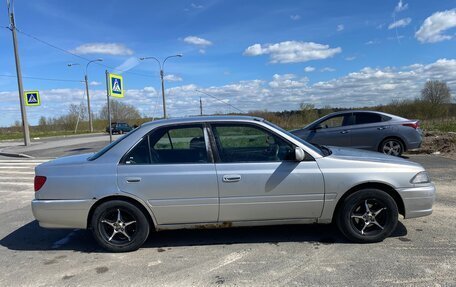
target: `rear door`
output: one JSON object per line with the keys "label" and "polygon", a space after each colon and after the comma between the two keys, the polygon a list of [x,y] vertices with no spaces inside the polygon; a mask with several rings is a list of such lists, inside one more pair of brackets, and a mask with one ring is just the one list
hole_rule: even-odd
{"label": "rear door", "polygon": [[147,135],[126,154],[118,166],[118,185],[121,191],[133,194],[148,201],[156,219],[159,224],[173,224],[217,222],[219,201],[218,196],[218,186],[215,168],[209,148],[207,132],[202,125],[183,125],[160,128]]}
{"label": "rear door", "polygon": [[380,114],[369,112],[354,112],[354,125],[350,128],[351,146],[354,148],[366,149],[371,150],[377,150],[380,143],[384,138],[386,133],[390,132],[391,126],[384,120],[387,120],[387,117]]}
{"label": "rear door", "polygon": [[311,143],[314,143],[322,145],[337,146],[350,146],[350,131],[352,120],[352,113],[341,114],[332,116],[323,120],[315,125],[305,140]]}
{"label": "rear door", "polygon": [[315,161],[309,157],[307,161],[298,162],[294,161],[294,146],[265,128],[252,124],[232,123],[234,124],[212,124],[212,131],[218,152],[216,165],[220,196],[220,209],[219,222],[241,221],[316,218],[320,216],[323,207],[324,193],[324,184],[321,172]]}

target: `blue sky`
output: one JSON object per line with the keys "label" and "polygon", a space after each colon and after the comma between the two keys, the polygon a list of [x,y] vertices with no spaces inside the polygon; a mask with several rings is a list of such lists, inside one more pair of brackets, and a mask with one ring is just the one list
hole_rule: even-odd
{"label": "blue sky", "polygon": [[[138,61],[139,57],[154,56],[160,59],[182,52],[183,57],[169,59],[165,66],[168,111],[171,116],[185,116],[198,114],[199,96],[203,97],[205,113],[230,112],[230,108],[196,91],[200,90],[222,99],[244,111],[297,109],[300,103],[310,103],[319,107],[327,105],[345,107],[385,104],[392,100],[416,97],[427,79],[446,80],[454,92],[456,88],[456,1],[377,1],[373,0],[353,1],[98,1],[16,0],[14,4],[18,34],[23,76],[75,80],[83,80],[85,60],[50,47],[28,36],[33,36],[88,59],[103,58],[110,71],[123,74],[126,92],[125,102],[135,105],[146,116],[160,116],[161,108],[159,72],[156,61]],[[43,106],[27,108],[31,124],[36,124],[40,116],[57,116],[66,112],[70,103],[79,104],[84,97],[84,86],[78,82],[49,81],[24,78],[25,90],[40,90]],[[0,126],[6,126],[20,119],[16,81],[15,72],[11,33],[8,29],[0,28],[0,112],[4,115],[0,120]],[[93,109],[95,114],[105,102],[104,67],[93,63],[88,70]],[[0,27],[9,26],[5,2],[0,8]],[[68,63],[80,63],[81,66],[66,67]]]}

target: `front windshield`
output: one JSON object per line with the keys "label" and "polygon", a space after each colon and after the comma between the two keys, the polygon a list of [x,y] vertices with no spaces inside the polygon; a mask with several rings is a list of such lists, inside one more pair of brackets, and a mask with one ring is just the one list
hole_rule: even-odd
{"label": "front windshield", "polygon": [[323,156],[326,154],[322,151],[322,150],[315,146],[300,138],[286,130],[272,123],[265,120],[264,122],[269,125],[279,130],[284,133],[303,144],[315,152]]}

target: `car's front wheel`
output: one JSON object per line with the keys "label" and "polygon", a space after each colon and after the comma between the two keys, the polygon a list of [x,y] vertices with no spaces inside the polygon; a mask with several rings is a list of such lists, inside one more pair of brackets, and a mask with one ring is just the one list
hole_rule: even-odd
{"label": "car's front wheel", "polygon": [[94,236],[97,242],[105,249],[112,252],[127,252],[137,250],[148,238],[150,227],[149,223],[144,213],[136,206],[128,202],[120,200],[113,200],[100,204],[94,211],[91,221],[91,225]]}
{"label": "car's front wheel", "polygon": [[364,189],[354,193],[345,198],[336,215],[336,222],[341,232],[350,240],[356,242],[367,243],[378,242],[383,240],[390,235],[396,228],[398,221],[398,208],[393,198],[385,192],[375,189]]}

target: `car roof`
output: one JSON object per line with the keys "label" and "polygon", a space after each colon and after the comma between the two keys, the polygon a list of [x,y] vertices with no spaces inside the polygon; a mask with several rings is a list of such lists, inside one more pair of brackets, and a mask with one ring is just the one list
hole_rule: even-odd
{"label": "car roof", "polygon": [[247,116],[197,116],[193,117],[189,117],[173,118],[157,120],[144,123],[143,126],[153,125],[174,124],[191,123],[195,123],[213,121],[260,121],[264,121],[264,119],[259,117]]}
{"label": "car roof", "polygon": [[332,116],[342,114],[359,112],[372,113],[383,115],[390,117],[397,120],[405,120],[407,119],[398,116],[382,112],[378,111],[366,110],[346,110],[344,111],[340,111],[328,114],[327,116]]}

